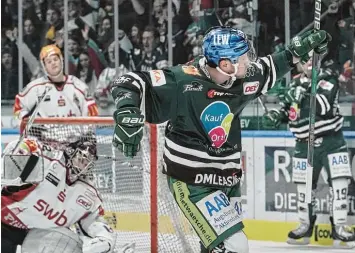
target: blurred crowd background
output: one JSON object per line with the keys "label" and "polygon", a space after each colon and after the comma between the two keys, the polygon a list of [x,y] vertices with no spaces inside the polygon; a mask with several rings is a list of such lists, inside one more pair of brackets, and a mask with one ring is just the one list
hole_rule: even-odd
{"label": "blurred crowd background", "polygon": [[[260,57],[284,49],[286,42],[312,23],[314,16],[314,0],[172,0],[168,4],[168,0],[69,0],[66,7],[63,0],[2,0],[1,5],[1,60],[2,65],[1,78],[1,97],[3,106],[11,106],[17,93],[31,81],[43,75],[42,68],[39,58],[39,52],[44,45],[56,43],[62,50],[65,55],[66,68],[69,73],[78,77],[88,85],[90,94],[96,98],[101,115],[111,115],[110,110],[106,110],[113,103],[109,96],[108,89],[114,77],[132,70],[143,70],[160,69],[168,66],[187,62],[201,53],[201,45],[204,32],[212,26],[217,24],[216,11],[223,23],[244,30],[253,41]],[[340,102],[355,104],[355,81],[354,64],[355,0],[323,0],[322,29],[326,29],[333,36],[329,57],[334,61],[341,85]],[[277,103],[276,97],[271,94],[263,98],[266,103]],[[285,1],[287,5],[289,9],[285,11]],[[295,69],[291,77],[298,73]]]}

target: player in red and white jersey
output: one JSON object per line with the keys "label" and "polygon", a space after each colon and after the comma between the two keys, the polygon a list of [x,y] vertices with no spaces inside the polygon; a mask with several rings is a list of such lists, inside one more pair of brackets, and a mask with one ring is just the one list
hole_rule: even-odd
{"label": "player in red and white jersey", "polygon": [[[114,251],[115,237],[111,228],[107,225],[102,217],[104,213],[101,200],[97,191],[91,184],[89,179],[97,157],[96,152],[96,145],[92,142],[80,140],[66,145],[64,151],[56,150],[33,139],[26,138],[16,147],[17,141],[9,143],[4,151],[5,155],[3,159],[8,158],[7,162],[3,161],[5,173],[5,178],[10,174],[17,178],[21,178],[21,184],[13,180],[2,186],[1,203],[1,252],[15,253],[17,245],[22,245],[28,233],[36,229],[51,229],[56,228],[72,233],[70,229],[62,229],[77,224],[82,233],[92,238],[83,246],[83,252],[100,253]],[[41,250],[34,248],[28,252],[58,252],[51,249]],[[33,180],[40,177],[42,180]]]}
{"label": "player in red and white jersey", "polygon": [[71,75],[65,75],[63,71],[64,66],[63,57],[59,48],[54,45],[50,45],[43,47],[40,53],[40,60],[43,68],[46,75],[31,82],[15,97],[14,113],[22,120],[22,119],[30,116],[41,99],[46,89],[50,89],[46,94],[44,99],[40,105],[38,113],[38,117],[65,117],[96,116],[98,115],[98,111],[96,103],[94,99],[89,97],[87,93],[88,87],[86,84],[76,77]]}

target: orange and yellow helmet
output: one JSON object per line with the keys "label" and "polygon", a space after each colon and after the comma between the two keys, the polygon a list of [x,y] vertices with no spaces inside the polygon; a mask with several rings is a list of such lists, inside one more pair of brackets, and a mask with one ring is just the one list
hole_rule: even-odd
{"label": "orange and yellow helmet", "polygon": [[43,47],[41,50],[40,55],[40,59],[42,63],[44,59],[49,56],[53,54],[57,54],[58,56],[62,57],[62,54],[60,50],[56,45],[52,44],[53,45],[48,45]]}
{"label": "orange and yellow helmet", "polygon": [[48,74],[44,64],[44,59],[49,56],[55,54],[59,56],[62,62],[62,70],[60,74],[63,72],[64,63],[63,62],[63,57],[61,51],[55,44],[51,44],[43,47],[40,52],[40,59],[43,69],[48,77]]}

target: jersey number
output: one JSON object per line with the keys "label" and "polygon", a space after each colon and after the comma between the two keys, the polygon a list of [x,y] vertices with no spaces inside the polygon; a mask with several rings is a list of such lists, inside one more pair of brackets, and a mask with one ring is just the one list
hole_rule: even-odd
{"label": "jersey number", "polygon": [[340,190],[338,188],[336,191],[336,200],[345,200],[347,197],[347,188],[344,188]]}

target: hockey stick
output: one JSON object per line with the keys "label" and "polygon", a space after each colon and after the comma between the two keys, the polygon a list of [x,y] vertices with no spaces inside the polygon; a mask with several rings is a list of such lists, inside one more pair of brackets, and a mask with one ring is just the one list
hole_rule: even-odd
{"label": "hockey stick", "polygon": [[[312,71],[311,86],[310,101],[309,124],[308,148],[307,157],[306,183],[306,203],[311,205],[312,201],[312,184],[314,155],[315,122],[316,104],[316,94],[318,73],[320,68],[321,59],[320,55],[313,51],[312,64]],[[320,31],[321,12],[321,8],[322,0],[315,0],[314,21],[314,31]]]}

